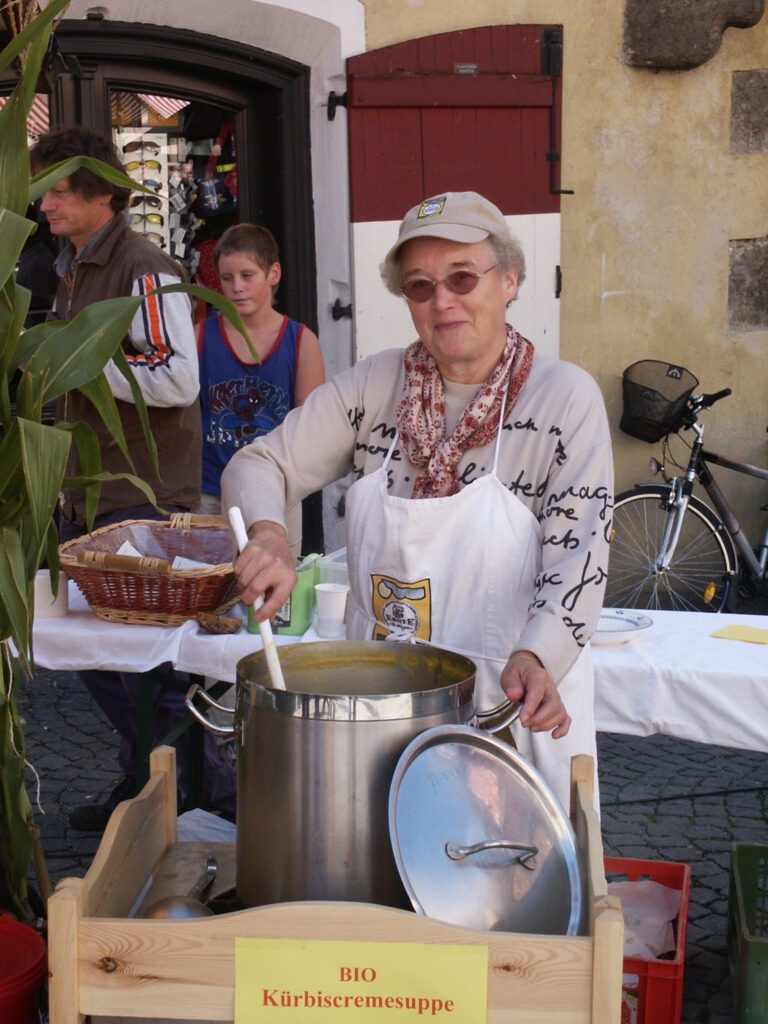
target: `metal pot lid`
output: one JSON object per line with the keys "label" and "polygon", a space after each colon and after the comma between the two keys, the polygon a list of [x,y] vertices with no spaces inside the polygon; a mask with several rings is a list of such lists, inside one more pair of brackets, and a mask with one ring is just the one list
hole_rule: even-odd
{"label": "metal pot lid", "polygon": [[582,914],[582,882],[574,834],[568,819],[543,777],[518,752],[500,740],[467,726],[453,725],[431,728],[413,739],[400,757],[390,786],[389,829],[397,868],[415,911],[466,928],[556,935],[577,935]]}

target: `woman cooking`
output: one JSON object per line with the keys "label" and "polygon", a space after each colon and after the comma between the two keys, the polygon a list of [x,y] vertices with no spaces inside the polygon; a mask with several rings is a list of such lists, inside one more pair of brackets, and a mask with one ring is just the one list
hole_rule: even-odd
{"label": "woman cooking", "polygon": [[505,319],[525,275],[523,254],[498,208],[477,193],[463,192],[430,197],[407,213],[381,271],[386,287],[406,300],[419,338],[405,349],[387,350],[354,365],[319,388],[273,432],[237,453],[222,477],[223,505],[241,507],[251,540],[234,564],[244,602],[267,595],[258,618],[272,617],[285,601],[297,579],[284,525],[284,508],[352,471],[355,480],[346,496],[347,555],[351,590],[347,621],[348,639],[420,639],[463,653],[477,663],[476,704],[481,711],[497,707],[506,698],[523,703],[513,731],[517,748],[537,766],[565,807],[569,806],[570,757],[577,752],[595,755],[592,672],[588,641],[599,617],[606,578],[612,502],[612,464],[609,431],[601,395],[594,381],[576,366],[541,356]]}

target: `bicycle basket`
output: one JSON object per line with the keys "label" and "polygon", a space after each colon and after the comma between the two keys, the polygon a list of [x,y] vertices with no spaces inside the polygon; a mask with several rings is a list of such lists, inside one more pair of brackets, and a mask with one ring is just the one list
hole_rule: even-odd
{"label": "bicycle basket", "polygon": [[619,428],[631,436],[649,443],[655,443],[667,434],[678,431],[682,427],[687,400],[699,382],[695,376],[683,367],[656,360],[643,360],[633,364],[624,371],[622,379],[623,410]]}

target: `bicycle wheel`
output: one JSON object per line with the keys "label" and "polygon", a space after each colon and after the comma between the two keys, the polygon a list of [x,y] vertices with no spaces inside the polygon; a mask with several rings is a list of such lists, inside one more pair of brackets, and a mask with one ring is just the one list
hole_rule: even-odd
{"label": "bicycle wheel", "polygon": [[620,494],[615,501],[605,606],[612,607],[718,612],[724,608],[735,576],[737,561],[735,552],[723,525],[709,507],[693,496],[689,500],[675,553],[668,569],[659,571],[654,567],[670,512],[667,503],[671,488],[663,486],[646,486]]}

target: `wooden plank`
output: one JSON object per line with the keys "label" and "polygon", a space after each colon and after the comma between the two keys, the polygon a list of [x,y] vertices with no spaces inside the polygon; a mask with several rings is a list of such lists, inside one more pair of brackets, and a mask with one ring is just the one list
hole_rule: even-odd
{"label": "wooden plank", "polygon": [[83,920],[80,929],[79,967],[81,1009],[90,1014],[189,1018],[193,1020],[232,1018],[234,1006],[234,938],[240,937],[467,944],[489,947],[489,1020],[544,1024],[557,1021],[588,1024],[591,1013],[593,944],[591,938],[538,936],[466,930],[403,911],[363,904],[335,903],[295,903],[263,907],[206,919],[180,922],[129,920]]}
{"label": "wooden plank", "polygon": [[413,39],[355,56],[348,63],[349,70],[367,74],[383,74],[403,71],[452,74],[455,63],[479,63],[479,71],[502,73],[516,72],[536,74],[541,72],[541,42],[543,31],[563,27],[558,25],[525,24],[521,25],[489,26],[460,30]]}
{"label": "wooden plank", "polygon": [[558,197],[548,194],[549,165],[536,142],[548,123],[548,112],[513,109],[502,110],[490,108],[461,109],[454,108],[449,110],[423,110],[422,117],[425,195],[447,190],[475,190],[497,204],[505,215],[558,211]]}
{"label": "wooden plank", "polygon": [[550,107],[552,94],[550,79],[539,75],[507,74],[412,74],[376,76],[350,74],[348,78],[347,107],[455,107],[486,106],[509,107]]}
{"label": "wooden plank", "polygon": [[59,883],[53,896],[48,903],[48,962],[49,984],[49,1018],[52,1024],[82,1024],[84,1016],[80,1009],[80,998],[79,983],[80,979],[78,945],[79,939],[79,927],[84,905],[84,883],[82,879],[70,878]]}
{"label": "wooden plank", "polygon": [[388,220],[400,220],[409,207],[425,196],[422,159],[421,118],[419,109],[395,110],[369,110],[363,111],[351,109],[348,118],[350,138],[349,161],[351,218],[353,222]]}
{"label": "wooden plank", "polygon": [[169,747],[160,747],[152,754],[151,767],[153,775],[137,797],[118,806],[110,818],[95,857],[85,877],[85,901],[84,912],[85,916],[122,917],[128,914],[166,851],[176,838],[176,794],[175,751]]}

